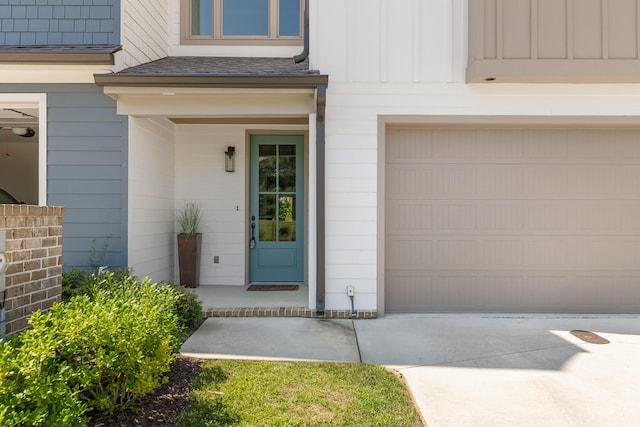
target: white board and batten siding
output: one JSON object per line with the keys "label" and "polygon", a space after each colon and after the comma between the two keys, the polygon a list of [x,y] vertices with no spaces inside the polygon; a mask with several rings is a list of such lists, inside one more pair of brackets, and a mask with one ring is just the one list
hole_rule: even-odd
{"label": "white board and batten siding", "polygon": [[464,22],[465,0],[311,0],[311,62],[313,67],[330,76],[330,84],[346,82],[395,82],[402,83],[425,82],[447,82],[464,80]]}

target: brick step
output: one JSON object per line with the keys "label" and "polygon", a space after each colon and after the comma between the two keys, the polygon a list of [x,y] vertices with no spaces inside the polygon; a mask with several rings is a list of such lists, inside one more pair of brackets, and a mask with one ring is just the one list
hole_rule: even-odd
{"label": "brick step", "polygon": [[[323,312],[319,312],[314,309],[310,309],[302,307],[234,307],[232,308],[227,307],[223,308],[204,308],[203,313],[205,317],[289,317],[315,318],[338,319],[352,319],[350,310],[327,310]],[[358,311],[354,318],[361,319],[372,319],[377,318],[377,311]]]}

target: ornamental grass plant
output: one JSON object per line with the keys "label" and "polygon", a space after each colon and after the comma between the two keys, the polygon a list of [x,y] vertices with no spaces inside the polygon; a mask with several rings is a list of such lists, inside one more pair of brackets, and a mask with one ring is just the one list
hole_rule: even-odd
{"label": "ornamental grass plant", "polygon": [[199,230],[201,218],[201,211],[200,206],[192,202],[188,202],[190,203],[186,203],[182,210],[178,214],[177,219],[181,234],[192,235],[199,233]]}

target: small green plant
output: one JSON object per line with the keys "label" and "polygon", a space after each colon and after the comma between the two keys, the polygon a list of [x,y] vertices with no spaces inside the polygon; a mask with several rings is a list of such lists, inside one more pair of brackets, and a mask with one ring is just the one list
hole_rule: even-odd
{"label": "small green plant", "polygon": [[[62,294],[61,298],[63,302],[67,302],[73,297],[81,295],[89,295],[93,286],[100,282],[100,278],[96,271],[92,271],[75,268],[73,269],[62,273]],[[118,268],[110,271],[115,276],[116,280],[123,280],[130,276],[131,276],[131,269],[127,268]]]}
{"label": "small green plant", "polygon": [[180,234],[193,235],[199,233],[199,229],[201,218],[201,211],[199,205],[191,202],[185,204],[184,208],[179,212],[177,218],[180,229]]}
{"label": "small green plant", "polygon": [[175,312],[178,318],[179,325],[188,331],[193,331],[202,323],[203,319],[202,306],[196,295],[187,288],[180,286],[174,286],[179,295],[174,306]]}
{"label": "small green plant", "polygon": [[96,238],[92,239],[91,244],[89,250],[89,260],[88,258],[89,265],[92,270],[98,270],[99,267],[104,266],[104,263],[106,256],[112,237],[112,235],[108,235],[105,239],[102,245],[98,251],[96,248],[97,242]]}

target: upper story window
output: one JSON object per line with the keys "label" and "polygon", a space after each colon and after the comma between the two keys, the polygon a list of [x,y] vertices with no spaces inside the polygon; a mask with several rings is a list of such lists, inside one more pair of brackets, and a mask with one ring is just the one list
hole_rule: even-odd
{"label": "upper story window", "polygon": [[187,44],[302,44],[302,0],[182,0],[181,21],[182,43]]}

